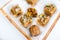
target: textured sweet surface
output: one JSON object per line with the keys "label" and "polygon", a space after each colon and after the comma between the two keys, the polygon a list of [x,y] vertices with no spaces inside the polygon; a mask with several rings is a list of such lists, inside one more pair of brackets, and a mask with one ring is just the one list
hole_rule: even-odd
{"label": "textured sweet surface", "polygon": [[16,5],[11,8],[11,13],[16,17],[22,14],[23,13],[20,7],[18,6],[20,5]]}
{"label": "textured sweet surface", "polygon": [[53,4],[49,4],[45,6],[44,9],[45,14],[49,16],[52,16],[56,11],[57,10],[55,5]]}
{"label": "textured sweet surface", "polygon": [[35,8],[28,8],[27,11],[28,12],[30,13],[32,17],[37,17],[38,14]]}
{"label": "textured sweet surface", "polygon": [[38,1],[39,0],[26,0],[28,4],[35,5]]}
{"label": "textured sweet surface", "polygon": [[33,25],[29,28],[30,33],[32,36],[36,36],[40,34],[40,31],[38,27],[39,26]]}
{"label": "textured sweet surface", "polygon": [[22,25],[26,28],[32,23],[32,18],[30,16],[29,19],[26,15],[22,15],[24,16],[20,16],[22,17],[19,19]]}
{"label": "textured sweet surface", "polygon": [[49,22],[50,18],[51,17],[44,15],[46,14],[40,14],[37,20],[37,23],[43,26],[44,26]]}

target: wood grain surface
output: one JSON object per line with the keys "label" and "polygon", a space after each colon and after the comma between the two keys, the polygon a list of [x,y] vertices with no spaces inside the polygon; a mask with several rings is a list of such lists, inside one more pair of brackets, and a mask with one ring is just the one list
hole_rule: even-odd
{"label": "wood grain surface", "polygon": [[27,40],[31,40],[31,37],[30,36],[26,34],[27,33],[23,31],[14,21],[2,8],[1,10],[2,14],[9,20],[9,22],[13,24],[16,29],[24,35],[27,39]]}
{"label": "wood grain surface", "polygon": [[46,34],[43,38],[42,40],[46,40],[49,35],[53,29],[56,23],[60,17],[60,13],[59,13],[53,24],[51,26]]}

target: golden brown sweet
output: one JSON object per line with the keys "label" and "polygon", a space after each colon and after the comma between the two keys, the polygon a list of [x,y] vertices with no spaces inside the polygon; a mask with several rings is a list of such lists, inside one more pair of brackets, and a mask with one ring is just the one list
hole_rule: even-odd
{"label": "golden brown sweet", "polygon": [[40,14],[37,20],[37,23],[43,26],[45,26],[48,22],[50,18],[51,17],[44,15],[46,14]]}
{"label": "golden brown sweet", "polygon": [[27,27],[32,23],[32,18],[31,17],[27,18],[29,17],[26,17],[26,15],[23,15],[20,19],[21,24],[26,28]]}
{"label": "golden brown sweet", "polygon": [[28,8],[27,11],[28,12],[30,16],[35,17],[37,17],[37,12],[35,8]]}
{"label": "golden brown sweet", "polygon": [[40,30],[39,29],[36,25],[32,25],[29,29],[30,33],[32,36],[36,36],[40,34]]}
{"label": "golden brown sweet", "polygon": [[46,15],[51,16],[55,13],[56,9],[56,7],[52,4],[48,4],[50,5],[46,5],[44,8],[44,11]]}
{"label": "golden brown sweet", "polygon": [[22,14],[22,12],[21,8],[17,5],[15,7],[14,5],[11,9],[11,13],[16,17]]}
{"label": "golden brown sweet", "polygon": [[35,5],[38,1],[39,0],[26,0],[28,4]]}
{"label": "golden brown sweet", "polygon": [[27,18],[32,17],[32,14],[29,12],[28,12],[25,14]]}

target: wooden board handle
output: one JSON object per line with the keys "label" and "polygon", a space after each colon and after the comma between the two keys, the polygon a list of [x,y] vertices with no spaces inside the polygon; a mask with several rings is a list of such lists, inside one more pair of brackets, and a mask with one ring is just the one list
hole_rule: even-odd
{"label": "wooden board handle", "polygon": [[16,29],[20,30],[18,31],[21,32],[28,40],[32,40],[31,39],[20,27],[8,16],[5,17],[16,27]]}
{"label": "wooden board handle", "polygon": [[46,34],[43,38],[42,40],[46,40],[49,35],[53,29],[56,23],[60,17],[60,13],[59,13],[53,24],[51,26]]}

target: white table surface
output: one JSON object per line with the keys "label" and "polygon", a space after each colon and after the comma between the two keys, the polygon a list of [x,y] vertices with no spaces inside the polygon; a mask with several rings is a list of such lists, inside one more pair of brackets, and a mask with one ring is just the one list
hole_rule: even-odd
{"label": "white table surface", "polygon": [[48,37],[47,40],[60,40],[60,17],[52,31]]}
{"label": "white table surface", "polygon": [[1,12],[0,13],[0,40],[26,40],[26,39],[15,27],[3,16]]}
{"label": "white table surface", "polygon": [[[9,22],[0,12],[0,40],[26,40],[26,38],[15,28],[14,27],[10,22],[9,24]],[[60,19],[59,19],[52,31],[48,37],[47,40],[60,40]]]}
{"label": "white table surface", "polygon": [[7,3],[7,2],[11,0],[0,0],[0,8],[4,6],[3,5]]}
{"label": "white table surface", "polygon": [[[0,40],[26,40],[26,38],[13,26],[1,13],[0,11]],[[54,28],[48,37],[47,40],[60,40],[60,24],[59,26],[60,22],[60,19],[59,19]],[[10,0],[3,0],[5,1],[1,0],[0,1],[0,7],[2,7],[5,3],[9,1]]]}

